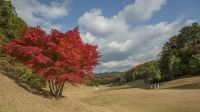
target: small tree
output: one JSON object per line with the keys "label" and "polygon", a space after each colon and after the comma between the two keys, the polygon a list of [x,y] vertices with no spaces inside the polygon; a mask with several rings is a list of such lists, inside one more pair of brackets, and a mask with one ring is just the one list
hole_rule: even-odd
{"label": "small tree", "polygon": [[200,54],[195,54],[197,55],[192,55],[192,58],[190,60],[189,65],[192,72],[197,73],[200,71]]}
{"label": "small tree", "polygon": [[143,72],[145,76],[144,78],[144,82],[147,84],[150,83],[153,84],[151,83],[156,83],[160,81],[161,78],[160,71],[158,64],[158,62],[156,61],[151,61],[144,63],[144,65]]}
{"label": "small tree", "polygon": [[30,28],[23,31],[20,38],[12,41],[5,45],[1,50],[12,56],[17,60],[23,63],[34,70],[34,74],[43,78],[47,80],[49,85],[50,91],[51,94],[56,97],[61,97],[62,93],[65,83],[81,83],[85,77],[92,77],[93,75],[92,71],[95,66],[99,64],[98,62],[99,52],[97,52],[97,46],[93,46],[88,44],[84,44],[81,39],[79,32],[77,27],[73,30],[63,33],[56,30],[52,30],[51,34],[47,35],[44,31],[38,28]]}

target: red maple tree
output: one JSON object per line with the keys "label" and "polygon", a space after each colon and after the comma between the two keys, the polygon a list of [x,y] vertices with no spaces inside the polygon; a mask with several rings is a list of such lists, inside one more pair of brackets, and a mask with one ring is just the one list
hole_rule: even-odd
{"label": "red maple tree", "polygon": [[81,83],[85,77],[92,77],[93,73],[92,72],[95,66],[99,64],[98,59],[100,56],[99,52],[97,52],[97,46],[90,45],[82,42],[78,28],[72,30],[65,33],[60,32],[57,30],[52,30],[51,34],[47,35],[44,31],[39,28],[28,28],[30,29],[25,29],[22,33],[20,38],[12,41],[3,46],[2,51],[10,55],[16,59],[34,70],[34,74],[43,78],[47,80],[50,90],[50,92],[53,96],[58,97],[62,96],[62,93],[65,83]]}

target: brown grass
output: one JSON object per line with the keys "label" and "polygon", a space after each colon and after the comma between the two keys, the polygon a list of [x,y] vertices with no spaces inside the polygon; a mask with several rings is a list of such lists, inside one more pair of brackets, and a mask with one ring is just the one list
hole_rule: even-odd
{"label": "brown grass", "polygon": [[161,84],[161,88],[166,89],[200,89],[200,76],[195,76],[197,77],[189,77],[175,80],[171,81]]}
{"label": "brown grass", "polygon": [[5,76],[0,74],[0,112],[200,112],[200,89],[196,88],[197,89],[174,89],[173,87],[178,87],[184,85],[200,83],[200,77],[198,77],[176,80],[176,82],[173,81],[162,84],[161,88],[173,88],[173,89],[146,90],[137,88],[119,89],[115,86],[115,90],[109,89],[104,89],[104,87],[99,88],[83,86],[83,85],[77,87],[69,85],[65,87],[64,94],[66,97],[58,101],[54,99],[44,98],[41,96],[35,95],[26,91],[22,88],[16,85],[13,80],[11,80]]}
{"label": "brown grass", "polygon": [[42,96],[35,95],[16,85],[14,81],[5,76],[1,74],[0,75],[0,112],[92,112],[96,111],[100,112],[104,112],[107,110],[103,110],[101,107],[100,110],[98,106],[91,106],[87,104],[85,104],[75,100],[69,96],[65,95],[67,97],[65,97],[60,100],[51,99],[47,98],[43,98]]}

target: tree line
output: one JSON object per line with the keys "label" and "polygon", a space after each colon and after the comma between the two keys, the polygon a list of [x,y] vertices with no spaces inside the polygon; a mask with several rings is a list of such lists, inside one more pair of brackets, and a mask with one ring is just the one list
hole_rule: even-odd
{"label": "tree line", "polygon": [[160,81],[166,81],[175,79],[185,75],[197,75],[200,71],[200,25],[197,23],[193,23],[192,25],[184,27],[179,31],[179,34],[174,36],[170,38],[168,42],[165,43],[159,55],[160,56],[158,60],[149,61],[142,64],[138,65],[132,69],[124,73],[121,77],[121,83],[123,83],[123,81],[127,82],[132,81],[136,79],[143,79],[146,84],[159,82]]}
{"label": "tree line", "polygon": [[162,51],[158,54],[159,58],[156,60],[149,61],[142,64],[140,64],[129,70],[125,72],[122,72],[121,75],[112,75],[112,76],[108,78],[103,78],[106,76],[103,76],[92,81],[96,83],[101,83],[101,85],[104,81],[106,85],[109,81],[110,83],[111,84],[116,83],[123,84],[127,82],[133,81],[138,79],[142,79],[147,84],[151,84],[175,79],[185,75],[197,75],[200,71],[200,25],[197,23],[193,23],[192,25],[184,27],[179,31],[179,34],[172,36],[163,46]]}

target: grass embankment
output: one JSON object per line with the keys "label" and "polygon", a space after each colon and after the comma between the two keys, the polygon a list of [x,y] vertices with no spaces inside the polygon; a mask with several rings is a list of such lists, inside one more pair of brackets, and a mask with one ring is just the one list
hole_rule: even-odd
{"label": "grass embankment", "polygon": [[85,104],[71,98],[72,97],[67,95],[69,94],[64,94],[66,97],[63,98],[57,101],[58,100],[48,98],[44,98],[43,96],[36,95],[31,93],[20,87],[16,84],[14,80],[12,80],[6,76],[1,74],[0,75],[0,112],[105,112],[107,111],[102,108],[98,109],[100,108],[97,106],[92,106],[88,104]]}

